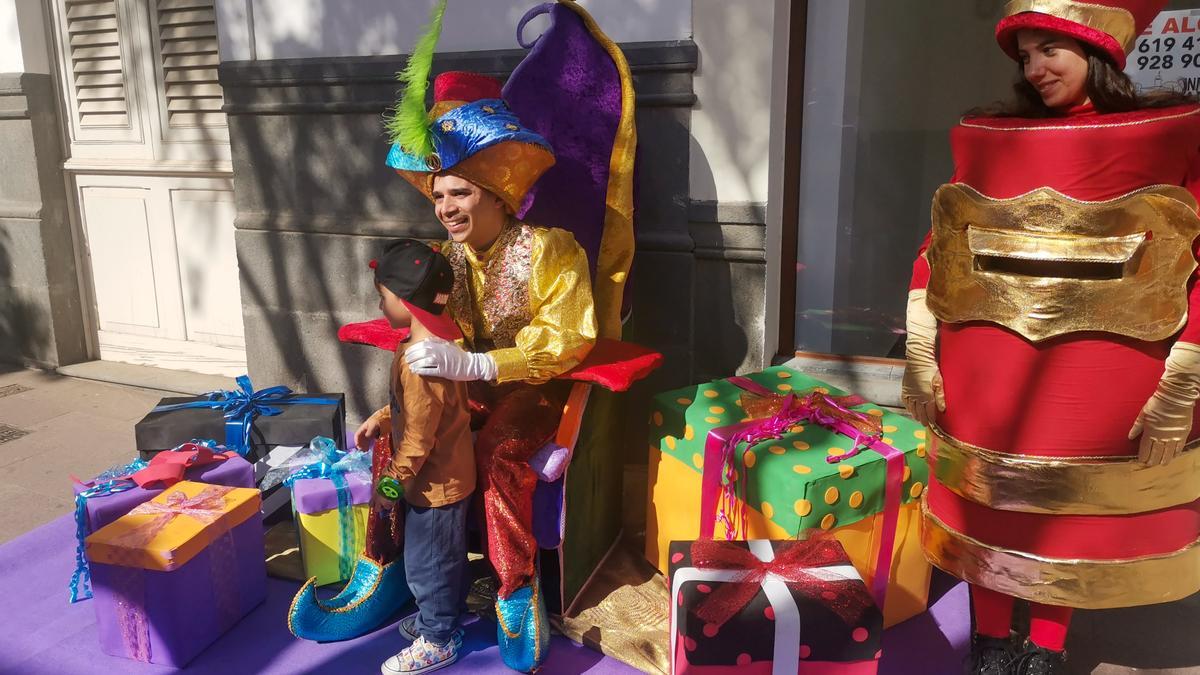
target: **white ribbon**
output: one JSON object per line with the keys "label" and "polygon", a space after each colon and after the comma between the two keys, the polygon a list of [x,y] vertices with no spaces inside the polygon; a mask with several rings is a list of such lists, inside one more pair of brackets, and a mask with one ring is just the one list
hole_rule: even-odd
{"label": "white ribbon", "polygon": [[[799,610],[785,579],[768,572],[762,583],[763,590],[775,615],[775,627],[772,675],[794,675],[799,671],[801,622]],[[744,571],[732,570],[713,570],[689,567],[676,570],[672,581],[670,639],[671,672],[676,674],[678,656],[677,649],[679,612],[685,610],[678,605],[679,594],[683,584],[689,582],[736,582],[744,575]],[[862,582],[862,578],[852,565],[837,565],[810,569],[806,573],[815,578],[827,581],[848,580]],[[750,552],[763,562],[774,561],[774,551],[769,540],[747,540]]]}

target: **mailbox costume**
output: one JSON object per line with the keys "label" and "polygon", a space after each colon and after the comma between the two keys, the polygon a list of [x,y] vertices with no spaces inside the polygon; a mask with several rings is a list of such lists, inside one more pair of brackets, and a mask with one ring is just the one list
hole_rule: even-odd
{"label": "mailbox costume", "polygon": [[[1195,104],[1100,115],[1088,104],[1047,119],[967,117],[950,133],[955,175],[934,194],[931,231],[914,266],[910,304],[910,364],[936,365],[945,406],[930,427],[931,484],[926,494],[923,536],[926,554],[935,565],[971,583],[977,638],[1008,639],[1014,597],[1031,601],[1031,648],[1061,652],[1072,608],[1113,608],[1171,601],[1200,591],[1200,451],[1155,445],[1151,462],[1140,461],[1135,421],[1144,432],[1165,417],[1174,421],[1180,446],[1200,434],[1200,424],[1193,425],[1200,347],[1200,290],[1196,286],[1197,197],[1200,193],[1200,107]],[[1118,66],[1164,3],[1151,1],[1014,0],[996,30],[1000,46],[1016,59],[1016,32],[1028,28],[1062,33],[1103,50]],[[936,340],[921,348],[922,323]]]}

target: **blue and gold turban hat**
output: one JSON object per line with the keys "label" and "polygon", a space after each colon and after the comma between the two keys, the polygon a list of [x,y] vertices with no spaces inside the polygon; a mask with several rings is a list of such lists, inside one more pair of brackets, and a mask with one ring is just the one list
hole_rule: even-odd
{"label": "blue and gold turban hat", "polygon": [[432,201],[433,178],[440,173],[456,175],[488,190],[502,199],[511,212],[517,212],[531,187],[555,161],[552,149],[544,138],[523,126],[501,97],[500,83],[493,78],[469,72],[445,72],[436,77],[433,109],[425,110],[425,95],[435,44],[440,33],[445,4],[443,0],[435,6],[431,24],[416,44],[405,68],[397,77],[406,85],[402,97],[386,124],[392,144],[386,163]]}

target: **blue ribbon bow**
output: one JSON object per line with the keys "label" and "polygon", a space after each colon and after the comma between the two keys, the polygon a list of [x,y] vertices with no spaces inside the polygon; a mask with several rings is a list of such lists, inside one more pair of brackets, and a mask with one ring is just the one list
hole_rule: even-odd
{"label": "blue ribbon bow", "polygon": [[369,479],[371,468],[371,454],[367,452],[337,450],[333,440],[325,437],[316,437],[309,444],[318,460],[302,466],[291,473],[282,483],[291,490],[298,479],[327,479],[332,481],[337,494],[340,548],[339,555],[339,573],[343,580],[351,576],[354,556],[359,552],[353,550],[355,536],[351,497],[347,475],[353,473],[365,473]]}
{"label": "blue ribbon bow", "polygon": [[[77,544],[76,551],[76,566],[69,584],[69,598],[71,603],[92,597],[90,582],[90,571],[85,554],[85,540],[87,533],[87,518],[86,503],[89,498],[114,494],[138,487],[134,481],[124,478],[116,478],[102,481],[82,491],[75,496],[75,519]],[[107,476],[112,471],[103,473]]]}
{"label": "blue ribbon bow", "polygon": [[205,394],[205,400],[156,406],[152,412],[165,412],[183,409],[217,409],[223,411],[225,420],[225,445],[245,458],[251,448],[251,432],[255,418],[259,416],[273,416],[281,414],[282,410],[274,406],[298,404],[319,405],[337,405],[338,399],[296,396],[289,387],[277,386],[255,391],[248,375],[236,377],[238,388],[234,390],[218,390]]}

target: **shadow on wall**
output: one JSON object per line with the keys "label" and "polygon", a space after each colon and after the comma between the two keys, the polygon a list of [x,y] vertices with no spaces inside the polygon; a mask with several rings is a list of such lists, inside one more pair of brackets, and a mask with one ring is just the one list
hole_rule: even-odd
{"label": "shadow on wall", "polygon": [[700,49],[695,85],[700,102],[694,109],[692,130],[701,140],[693,139],[690,194],[695,199],[734,201],[765,200],[767,159],[769,141],[772,70],[772,42],[775,29],[772,2],[735,3],[724,0],[697,0],[693,3],[695,38]]}
{"label": "shadow on wall", "polygon": [[13,232],[21,227],[36,227],[36,221],[6,220],[0,217],[0,360],[25,365],[44,365],[48,362],[46,357],[54,349],[50,342],[50,332],[45,313],[37,308],[35,304],[24,297],[23,290],[18,282],[14,268],[15,245]]}

